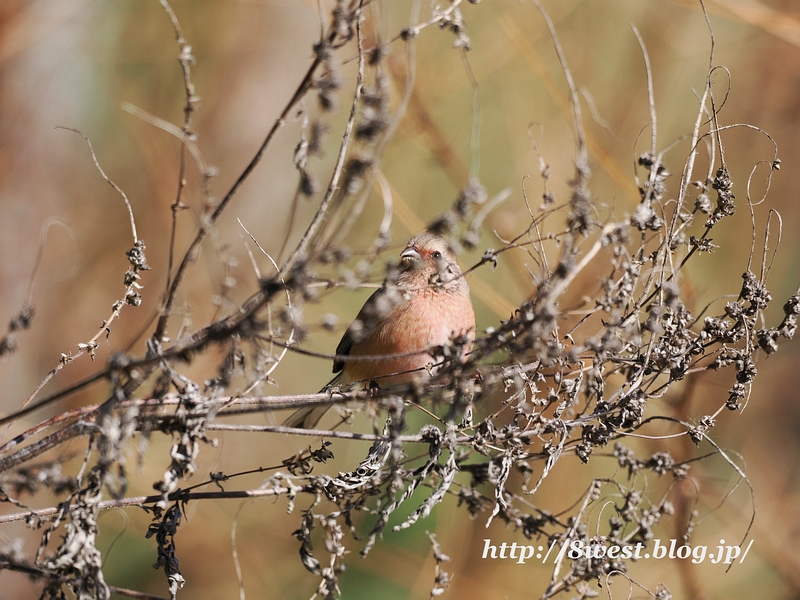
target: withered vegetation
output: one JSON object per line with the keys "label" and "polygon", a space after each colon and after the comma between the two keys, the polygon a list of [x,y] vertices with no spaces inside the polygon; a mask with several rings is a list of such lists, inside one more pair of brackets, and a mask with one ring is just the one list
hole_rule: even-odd
{"label": "withered vegetation", "polygon": [[[124,292],[92,339],[61,360],[16,412],[0,419],[3,426],[46,406],[57,406],[86,386],[105,380],[110,390],[103,404],[67,410],[8,441],[0,448],[0,496],[20,508],[0,521],[25,520],[42,535],[35,557],[8,546],[0,556],[0,568],[24,571],[42,582],[42,598],[109,598],[112,592],[150,598],[106,584],[102,554],[96,545],[99,513],[113,507],[142,506],[153,516],[147,536],[157,540],[156,566],[163,569],[173,599],[185,582],[180,567],[180,534],[188,504],[228,498],[283,497],[294,512],[301,563],[319,583],[319,597],[340,597],[339,579],[354,549],[366,556],[386,531],[417,526],[441,503],[451,503],[466,519],[501,520],[527,537],[562,550],[578,539],[587,546],[648,544],[661,520],[677,511],[670,492],[656,498],[647,491],[643,473],[679,481],[690,475],[691,462],[718,455],[744,480],[741,464],[718,446],[711,433],[721,412],[741,410],[751,398],[759,355],[770,355],[796,332],[800,293],[783,300],[783,319],[766,323],[763,313],[773,299],[767,287],[774,247],[752,248],[749,260],[719,299],[694,314],[687,308],[679,276],[685,264],[717,249],[711,235],[736,211],[752,211],[750,181],[733,181],[722,145],[727,131],[739,127],[773,140],[756,126],[724,123],[711,79],[717,71],[712,58],[681,173],[671,176],[657,142],[655,111],[651,125],[652,145],[638,158],[640,203],[631,214],[602,211],[593,191],[579,96],[556,32],[542,8],[569,91],[575,152],[569,197],[560,198],[548,185],[551,169],[545,157],[539,159],[542,198],[530,200],[521,188],[513,194],[528,206],[529,218],[513,239],[502,241],[481,226],[489,212],[509,195],[489,192],[473,171],[449,209],[427,225],[459,249],[478,250],[483,256],[466,274],[496,266],[508,252],[526,252],[536,292],[505,319],[483,329],[464,362],[465,339],[432,350],[437,367],[429,383],[367,390],[333,388],[300,396],[257,395],[290,352],[302,352],[311,330],[301,307],[324,299],[326,289],[357,286],[383,267],[392,218],[391,193],[384,193],[385,218],[375,226],[373,244],[357,255],[345,243],[376,184],[386,192],[380,161],[414,92],[414,41],[426,28],[444,30],[469,71],[468,5],[450,0],[423,17],[416,2],[409,25],[387,41],[374,35],[368,1],[339,0],[326,19],[309,67],[255,155],[223,197],[215,198],[209,188],[216,171],[205,163],[193,119],[199,101],[192,81],[193,51],[169,5],[161,1],[174,26],[185,87],[184,123],[173,132],[181,138],[183,158],[173,210],[173,230],[185,213],[185,179],[196,165],[204,207],[194,239],[185,249],[173,243],[165,272],[148,260],[131,211],[132,238]],[[300,112],[304,126],[294,151],[297,202],[307,198],[318,207],[295,246],[288,249],[243,303],[227,297],[236,284],[232,259],[217,295],[218,317],[205,327],[177,330],[179,296],[202,240],[215,234],[215,225],[290,116]],[[239,472],[196,477],[196,460],[203,444],[215,444],[214,431],[323,436],[305,451],[287,457],[256,490],[235,489]],[[40,389],[80,355],[92,354],[118,318],[141,319],[141,276],[150,268],[165,283],[158,318],[148,331],[147,353],[138,356],[120,349],[94,376],[44,398]],[[332,403],[346,420],[362,404],[371,424],[366,432],[340,427],[309,431],[275,425],[228,423],[225,418]],[[653,401],[709,370],[728,370],[735,381],[711,414],[666,415],[652,409]],[[588,583],[628,571],[624,558],[570,559],[562,553],[554,559],[551,579],[531,594],[547,598],[584,589]],[[562,465],[601,461],[609,475],[593,479],[569,510],[540,504],[536,492]],[[129,462],[149,452],[155,435],[173,440],[168,456],[147,456],[166,467],[151,497],[128,497]],[[668,451],[641,456],[627,443],[633,435],[648,436],[657,422],[667,422],[675,439],[689,437],[697,452],[677,459]],[[338,444],[362,444],[367,455],[348,473],[331,473],[326,467]],[[80,469],[69,473],[46,453],[77,437],[87,441]],[[399,97],[391,99],[387,49],[407,53],[405,88]],[[17,333],[31,326],[35,307],[25,304],[0,342],[0,356],[14,353]],[[224,350],[217,369],[200,382],[187,375],[188,365],[212,348]],[[450,583],[445,549],[431,535],[436,561],[431,597],[445,593]],[[63,499],[50,509],[27,510],[27,499],[45,488]],[[322,173],[321,150],[325,136],[337,136],[339,149],[330,171]],[[781,167],[776,145],[774,155],[752,169],[768,179]],[[406,415],[423,407],[429,422],[417,430],[408,425]],[[780,216],[772,212],[766,224],[752,223],[753,230],[780,231]],[[570,293],[588,272],[596,283],[591,294]],[[591,508],[605,502],[601,528],[588,521]],[[686,541],[695,527],[693,512],[681,510]],[[698,175],[695,158],[706,152],[711,168]],[[360,512],[372,515],[372,527],[360,532]],[[356,63],[354,80],[344,74],[343,65]],[[331,115],[348,115],[342,129]],[[395,275],[389,259],[387,282]]]}

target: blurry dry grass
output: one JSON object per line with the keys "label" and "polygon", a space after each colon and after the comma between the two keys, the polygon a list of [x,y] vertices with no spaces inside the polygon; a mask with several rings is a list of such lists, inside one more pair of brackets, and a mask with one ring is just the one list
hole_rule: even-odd
{"label": "blurry dry grass", "polygon": [[[27,299],[37,306],[32,329],[19,333],[16,353],[0,360],[0,412],[12,414],[64,354],[94,334],[120,294],[131,241],[129,222],[118,196],[97,174],[82,138],[54,126],[74,127],[90,137],[104,170],[129,196],[152,271],[143,274],[142,306],[124,309],[108,340],[101,338],[94,363],[86,356],[68,366],[42,391],[45,396],[93,374],[117,348],[142,357],[152,326],[143,315],[155,315],[163,291],[181,145],[174,137],[119,109],[124,101],[180,127],[183,89],[171,24],[157,1],[90,2],[83,0],[4,1],[0,9],[0,319],[11,319]],[[615,133],[586,118],[593,196],[609,214],[632,213],[639,200],[633,177],[635,160],[647,147],[648,103],[643,61],[629,22],[640,29],[652,61],[661,148],[689,133],[708,66],[709,39],[698,2],[629,0],[612,3],[570,0],[548,4],[576,79]],[[470,64],[481,91],[480,179],[492,195],[509,187],[513,196],[487,216],[479,249],[462,255],[461,264],[477,263],[484,249],[516,235],[529,219],[521,189],[538,205],[542,190],[531,135],[553,169],[549,184],[558,198],[567,198],[575,165],[566,88],[543,21],[531,3],[485,1],[463,9],[472,45]],[[205,160],[219,170],[210,187],[218,201],[251,158],[308,67],[320,27],[314,1],[176,1],[172,4],[196,58],[192,78],[201,100],[193,122]],[[651,587],[667,581],[674,598],[797,597],[800,592],[800,508],[797,469],[800,458],[800,352],[796,342],[758,364],[759,376],[744,414],[723,412],[715,430],[717,444],[744,457],[758,507],[749,561],[725,574],[719,565],[645,561],[631,569],[632,576]],[[716,61],[729,69],[732,89],[723,111],[727,123],[755,123],[776,139],[784,169],[773,179],[767,204],[755,209],[762,224],[769,204],[782,213],[784,237],[769,282],[775,302],[765,313],[772,324],[800,279],[800,211],[796,210],[800,146],[800,16],[792,1],[708,1],[716,38]],[[473,92],[451,37],[430,27],[416,40],[416,83],[407,111],[380,164],[394,198],[393,248],[449,207],[470,174]],[[526,542],[497,521],[485,530],[485,516],[471,522],[453,503],[409,531],[389,534],[365,560],[352,554],[340,583],[347,598],[402,598],[427,598],[433,581],[434,559],[425,530],[435,531],[453,576],[449,593],[452,598],[529,597],[543,592],[553,567],[481,560],[482,540]],[[285,501],[258,500],[191,503],[176,540],[188,598],[234,597],[239,592],[229,538],[236,513],[236,544],[246,589],[252,597],[306,598],[317,586],[297,558],[297,514],[285,516]],[[289,249],[294,247],[317,205],[300,197],[294,217],[290,208],[298,183],[292,159],[303,126],[295,111],[202,247],[177,304],[189,331],[208,325],[218,312],[209,297],[220,292],[227,255],[238,261],[230,302],[241,303],[257,285],[236,219],[275,257],[292,219]],[[136,508],[101,513],[99,547],[106,554],[104,571],[109,584],[165,595],[162,572],[154,571],[155,543],[143,538],[151,517]],[[750,217],[742,207],[727,226],[714,231],[714,242],[725,249],[688,264],[682,284],[693,314],[723,293],[735,293],[750,247]],[[497,270],[482,269],[471,275],[480,330],[493,326],[536,292],[528,253],[505,252]],[[212,431],[220,446],[201,448],[197,473],[232,472],[276,465],[308,443],[299,438]],[[724,400],[731,376],[709,372],[660,400],[652,410],[684,419],[713,412]],[[699,514],[708,516],[692,543],[738,543],[751,516],[750,494],[738,489],[719,509],[700,495]],[[315,393],[330,377],[328,360],[288,353],[274,376],[279,394]],[[606,471],[595,461],[558,472],[536,495],[536,505],[564,508],[585,491],[585,481]],[[773,151],[761,138],[734,131],[725,140],[726,157],[740,193],[752,166]],[[163,473],[171,441],[154,437],[143,465],[130,465],[129,496],[146,495]],[[332,312],[346,325],[369,291],[337,292],[305,307],[305,322],[313,324]],[[185,195],[189,208],[181,212],[175,247],[185,249],[195,234],[204,201],[197,171],[189,162]],[[3,441],[52,415],[105,400],[107,386],[98,384],[17,422]],[[390,39],[408,23],[407,4],[390,0],[370,7],[370,34]],[[723,461],[715,459],[694,466],[712,501],[723,496],[737,477]],[[367,249],[384,214],[376,192],[346,242],[352,248]],[[315,169],[320,177],[333,166],[348,108],[345,93]],[[407,75],[403,42],[394,42],[387,60],[393,106],[400,100]],[[0,584],[8,598],[36,597],[42,587],[18,573],[1,572]],[[0,527],[0,546],[21,539],[27,557],[35,553],[40,533],[13,522]],[[214,375],[223,351],[211,348],[182,372],[200,381]],[[336,458],[326,472],[348,471],[363,458],[364,446],[336,445]],[[339,334],[315,327],[303,344],[307,349],[330,354]],[[49,458],[65,460],[64,472],[77,470],[84,446],[78,443],[58,448]],[[664,159],[673,173],[679,173],[689,144],[683,138]],[[52,220],[31,295],[27,298],[42,226]],[[55,505],[61,498],[42,494],[18,498],[35,509]],[[647,455],[667,449],[667,441],[645,440],[631,445]],[[695,448],[684,435],[684,444],[668,445],[676,461],[690,456]],[[593,292],[598,274],[588,272],[572,298]],[[256,489],[266,476],[255,474],[236,482],[236,489]],[[355,60],[341,67],[346,89],[352,88]],[[688,511],[697,491],[688,485],[680,491]],[[668,524],[657,538],[680,537]],[[622,583],[614,583],[615,598],[628,595]],[[382,278],[379,258],[371,281]],[[266,412],[264,425],[281,420]],[[21,510],[6,502],[3,513]]]}

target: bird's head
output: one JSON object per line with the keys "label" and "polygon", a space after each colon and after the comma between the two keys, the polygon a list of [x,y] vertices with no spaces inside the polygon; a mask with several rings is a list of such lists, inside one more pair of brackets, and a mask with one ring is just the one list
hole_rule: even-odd
{"label": "bird's head", "polygon": [[411,239],[401,254],[400,274],[400,282],[408,286],[421,287],[431,285],[448,290],[469,290],[454,253],[445,239],[438,235],[426,232],[418,235]]}

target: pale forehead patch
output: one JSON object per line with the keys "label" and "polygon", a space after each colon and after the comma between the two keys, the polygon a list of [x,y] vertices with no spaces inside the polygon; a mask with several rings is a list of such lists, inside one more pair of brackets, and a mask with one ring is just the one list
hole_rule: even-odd
{"label": "pale forehead patch", "polygon": [[418,248],[423,248],[427,250],[438,250],[443,252],[452,253],[452,251],[447,241],[442,237],[438,235],[426,232],[423,232],[410,240],[407,246],[414,246]]}

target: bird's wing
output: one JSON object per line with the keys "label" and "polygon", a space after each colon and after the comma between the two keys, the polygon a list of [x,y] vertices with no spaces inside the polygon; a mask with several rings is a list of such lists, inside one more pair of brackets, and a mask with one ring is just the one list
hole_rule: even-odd
{"label": "bird's wing", "polygon": [[[336,348],[335,355],[340,356],[349,355],[351,349],[355,341],[354,336],[349,326]],[[334,359],[332,370],[333,373],[338,373],[342,371],[344,367],[344,361],[340,359]]]}
{"label": "bird's wing", "polygon": [[[357,329],[351,324],[343,335],[334,353],[338,356],[345,356],[349,355],[355,342],[365,337],[369,332],[366,328],[374,329],[381,318],[377,313],[377,299],[384,293],[384,288],[380,288],[371,295],[364,304],[358,314],[354,322],[359,321],[360,325]],[[335,359],[333,363],[332,373],[339,373],[344,369],[344,360]]]}

